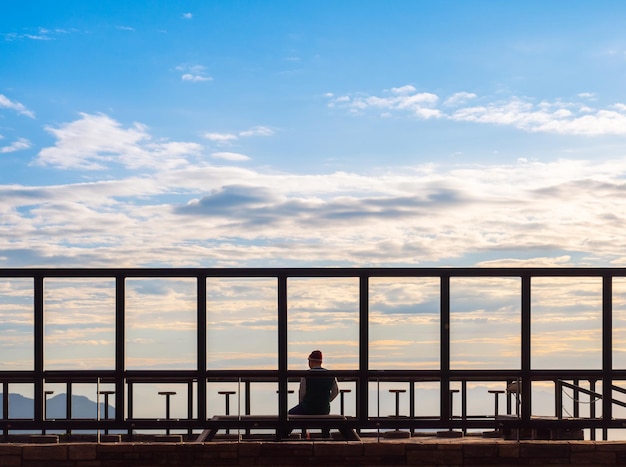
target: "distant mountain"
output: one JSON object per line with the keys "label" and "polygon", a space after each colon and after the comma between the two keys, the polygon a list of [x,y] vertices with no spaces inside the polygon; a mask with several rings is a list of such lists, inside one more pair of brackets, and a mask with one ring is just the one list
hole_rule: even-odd
{"label": "distant mountain", "polygon": [[[23,418],[28,419],[34,417],[34,400],[16,393],[9,393],[9,414],[10,418]],[[72,404],[72,418],[90,418],[95,419],[97,416],[97,403],[84,396],[74,395],[71,400]],[[67,395],[63,393],[48,398],[46,405],[47,418],[66,418],[66,407]],[[115,418],[115,408],[109,405],[108,410],[109,418]],[[100,418],[104,419],[105,409],[104,402],[100,402]],[[4,418],[3,409],[0,405],[0,416]],[[0,399],[4,394],[0,393]]]}

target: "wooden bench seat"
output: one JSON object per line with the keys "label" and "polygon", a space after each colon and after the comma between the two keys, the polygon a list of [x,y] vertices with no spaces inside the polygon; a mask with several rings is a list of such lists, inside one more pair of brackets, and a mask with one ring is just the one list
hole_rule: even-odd
{"label": "wooden bench seat", "polygon": [[[213,427],[203,430],[196,440],[198,442],[211,441],[220,429],[232,428],[261,429],[276,429],[278,422],[278,417],[274,415],[219,415],[211,417]],[[336,428],[343,435],[346,440],[356,441],[360,441],[360,437],[355,430],[347,425],[348,418],[342,415],[330,414],[328,415],[288,415],[288,421],[296,422],[294,428],[318,428],[327,427]],[[218,422],[228,421],[228,426],[222,425]],[[336,425],[328,421],[337,421]],[[244,422],[239,427],[237,422]]]}

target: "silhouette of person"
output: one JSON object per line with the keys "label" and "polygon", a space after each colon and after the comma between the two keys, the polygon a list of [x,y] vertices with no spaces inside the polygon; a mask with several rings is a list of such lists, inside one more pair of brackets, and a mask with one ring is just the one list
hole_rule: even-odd
{"label": "silhouette of person", "polygon": [[[336,398],[339,392],[337,381],[334,377],[315,376],[307,377],[301,378],[299,390],[299,403],[288,411],[289,415],[326,415],[330,413],[330,402]],[[322,365],[323,359],[321,350],[314,350],[308,357],[309,370],[313,373],[321,373],[327,371]],[[330,437],[330,430],[325,428],[322,432],[324,437]],[[288,436],[290,432],[286,432],[284,437]]]}

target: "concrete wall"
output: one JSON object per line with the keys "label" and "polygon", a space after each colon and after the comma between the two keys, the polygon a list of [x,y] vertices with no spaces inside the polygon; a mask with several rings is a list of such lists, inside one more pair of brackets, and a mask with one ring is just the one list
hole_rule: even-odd
{"label": "concrete wall", "polygon": [[269,442],[155,443],[101,443],[34,444],[0,443],[0,467],[88,467],[131,466],[224,466],[231,465],[288,466],[301,467],[309,465],[366,466],[416,465],[425,466],[487,466],[540,465],[626,465],[626,442],[558,441],[511,441],[478,439],[474,440],[400,441],[368,442],[306,442],[302,441],[275,443]]}

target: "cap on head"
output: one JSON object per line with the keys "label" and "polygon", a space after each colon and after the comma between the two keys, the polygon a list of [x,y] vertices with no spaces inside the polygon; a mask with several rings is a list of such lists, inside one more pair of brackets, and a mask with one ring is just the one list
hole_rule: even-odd
{"label": "cap on head", "polygon": [[317,361],[321,362],[323,358],[322,353],[320,350],[315,350],[309,355],[308,359],[313,361]]}

